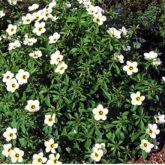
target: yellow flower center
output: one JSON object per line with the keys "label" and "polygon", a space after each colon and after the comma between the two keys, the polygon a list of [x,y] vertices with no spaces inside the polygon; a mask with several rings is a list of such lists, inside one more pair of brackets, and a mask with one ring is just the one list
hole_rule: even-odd
{"label": "yellow flower center", "polygon": [[95,154],[95,157],[97,157],[99,156],[98,153],[95,152],[94,156]]}
{"label": "yellow flower center", "polygon": [[147,147],[147,143],[144,143],[144,147]]}
{"label": "yellow flower center", "polygon": [[40,158],[39,157],[38,162],[42,162],[42,159]]}
{"label": "yellow flower center", "polygon": [[51,148],[54,148],[54,144],[51,144]]}
{"label": "yellow flower center", "polygon": [[15,157],[18,158],[19,156],[18,152],[16,155],[15,153]]}
{"label": "yellow flower center", "polygon": [[61,67],[60,70],[64,70],[64,67]]}
{"label": "yellow flower center", "polygon": [[129,66],[129,70],[133,70],[133,66]]}
{"label": "yellow flower center", "polygon": [[99,112],[99,115],[103,115],[103,111],[101,109]]}
{"label": "yellow flower center", "polygon": [[136,100],[139,101],[140,101],[140,97],[136,97]]}
{"label": "yellow flower center", "polygon": [[54,163],[56,164],[57,163],[57,159],[54,159]]}
{"label": "yellow flower center", "polygon": [[23,79],[27,79],[27,76],[25,75],[23,75]]}
{"label": "yellow flower center", "polygon": [[37,30],[40,31],[42,30],[42,27],[41,27]]}
{"label": "yellow flower center", "polygon": [[32,104],[31,109],[35,109],[36,107],[37,106],[33,105]]}
{"label": "yellow flower center", "polygon": [[54,119],[51,118],[49,118],[49,122],[50,122]]}
{"label": "yellow flower center", "polygon": [[11,32],[15,31],[14,30],[14,28],[11,28]]}
{"label": "yellow flower center", "polygon": [[153,132],[150,128],[149,133],[153,133]]}
{"label": "yellow flower center", "polygon": [[10,133],[9,136],[12,137],[13,137],[13,133]]}
{"label": "yellow flower center", "polygon": [[16,86],[16,84],[12,84],[12,87],[15,88]]}

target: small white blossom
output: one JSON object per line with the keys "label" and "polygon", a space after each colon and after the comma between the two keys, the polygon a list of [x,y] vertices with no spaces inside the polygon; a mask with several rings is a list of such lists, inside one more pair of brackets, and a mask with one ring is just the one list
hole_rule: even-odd
{"label": "small white blossom", "polygon": [[15,149],[11,150],[10,155],[12,163],[21,162],[23,162],[24,151],[23,151],[18,148],[13,148]]}
{"label": "small white blossom", "polygon": [[27,15],[22,17],[23,24],[30,24],[33,20],[34,19],[32,14],[28,13]]}
{"label": "small white blossom", "polygon": [[7,90],[7,91],[12,92],[12,93],[16,91],[17,88],[18,90],[19,86],[19,85],[16,79],[14,78],[10,79],[10,80],[6,82]]}
{"label": "small white blossom", "polygon": [[36,27],[33,29],[33,33],[34,33],[38,36],[39,36],[44,33],[45,33],[46,29],[45,28],[45,22],[36,22],[34,26]]}
{"label": "small white blossom", "polygon": [[153,59],[152,63],[154,66],[158,66],[161,65],[162,62],[161,62],[160,58],[156,58],[158,59]]}
{"label": "small white blossom", "polygon": [[152,60],[157,58],[158,56],[158,54],[156,52],[152,51],[148,52],[150,53],[144,53],[144,58],[147,60]]}
{"label": "small white blossom", "polygon": [[98,108],[95,108],[92,110],[94,115],[95,120],[106,120],[107,119],[108,109],[106,108],[102,108],[104,107],[100,104],[96,107]]}
{"label": "small white blossom", "polygon": [[2,153],[5,157],[9,157],[12,147],[12,144],[10,143],[8,144],[4,144],[3,147]]}
{"label": "small white blossom", "polygon": [[34,45],[37,41],[37,39],[33,37],[32,38],[28,38],[28,35],[26,33],[25,38],[23,42],[24,45],[33,46],[33,43]]}
{"label": "small white blossom", "polygon": [[2,81],[5,83],[10,80],[14,77],[14,75],[11,71],[7,71],[4,75],[3,73],[3,77]]}
{"label": "small white blossom", "polygon": [[27,83],[29,76],[30,76],[29,72],[25,71],[22,69],[20,69],[16,75],[16,79],[17,79],[19,84],[21,85]]}
{"label": "small white blossom", "polygon": [[27,104],[25,108],[25,110],[29,111],[30,112],[34,112],[39,111],[40,107],[40,104],[38,100],[29,100],[28,99]]}
{"label": "small white blossom", "polygon": [[59,161],[60,155],[58,152],[56,155],[52,154],[49,155],[49,160],[47,162],[48,165],[53,164],[51,165],[56,164],[61,164],[63,163]]}
{"label": "small white blossom", "polygon": [[39,7],[39,5],[38,4],[34,4],[28,7],[28,11],[33,11],[38,9]]}
{"label": "small white blossom", "polygon": [[9,49],[9,51],[17,48],[21,47],[21,44],[19,40],[15,40],[14,42],[9,43],[8,51]]}
{"label": "small white blossom", "polygon": [[110,36],[110,37],[120,39],[121,37],[121,31],[116,29],[117,28],[111,27],[113,28],[109,28],[107,31]]}
{"label": "small white blossom", "polygon": [[154,146],[154,145],[147,141],[148,140],[142,139],[144,140],[141,140],[140,148],[146,152],[149,153]]}
{"label": "small white blossom", "polygon": [[7,142],[11,141],[12,139],[16,139],[17,137],[16,133],[17,135],[17,129],[15,128],[8,127],[4,133],[3,134],[4,139],[5,138]]}
{"label": "small white blossom", "polygon": [[121,63],[124,63],[124,56],[121,54],[115,53],[114,55],[114,59]]}
{"label": "small white blossom", "polygon": [[155,139],[156,138],[156,134],[157,136],[160,132],[160,130],[158,129],[156,124],[148,124],[148,127],[146,131],[147,134],[150,135],[151,138]]}
{"label": "small white blossom", "polygon": [[58,144],[53,142],[55,141],[52,139],[48,140],[50,141],[45,141],[45,144],[44,142],[46,149],[47,154],[49,152],[56,153],[56,151],[54,151],[58,148]]}
{"label": "small white blossom", "polygon": [[65,65],[65,62],[61,61],[63,62],[61,62],[58,64],[56,69],[55,70],[56,73],[63,74],[68,67],[66,63]]}
{"label": "small white blossom", "polygon": [[17,29],[17,25],[15,25],[9,24],[7,29],[6,30],[7,34],[10,36],[14,35],[15,33],[16,35]]}
{"label": "small white blossom", "polygon": [[56,32],[54,34],[49,37],[49,42],[50,44],[55,43],[57,42],[60,37],[60,34]]}
{"label": "small white blossom", "polygon": [[139,91],[135,93],[133,93],[131,94],[131,98],[132,100],[131,101],[132,105],[139,105],[137,106],[141,105],[145,98],[145,96],[141,96],[140,92]]}
{"label": "small white blossom", "polygon": [[42,152],[38,153],[40,154],[35,154],[33,155],[33,159],[32,164],[42,164],[46,163],[47,160],[46,156],[45,158]]}
{"label": "small white blossom", "polygon": [[97,23],[98,25],[102,25],[106,20],[106,16],[103,15],[99,13],[99,14],[94,15],[93,21]]}
{"label": "small white blossom", "polygon": [[165,115],[161,115],[159,114],[154,116],[156,123],[161,124],[165,123]]}
{"label": "small white blossom", "polygon": [[137,62],[133,62],[127,61],[127,65],[123,67],[123,70],[127,72],[128,75],[132,75],[133,73],[137,73],[138,71],[137,64],[138,66]]}
{"label": "small white blossom", "polygon": [[51,55],[50,65],[51,64],[56,64],[57,65],[63,60],[63,56],[61,55],[59,50],[56,51],[56,52]]}
{"label": "small white blossom", "polygon": [[91,155],[90,154],[91,159],[95,161],[95,162],[99,162],[101,159],[103,155],[103,150],[95,148],[93,148]]}
{"label": "small white blossom", "polygon": [[29,54],[29,56],[34,58],[35,59],[36,59],[42,56],[42,52],[38,50],[39,51],[33,51],[33,52]]}
{"label": "small white blossom", "polygon": [[55,114],[52,115],[45,115],[44,125],[45,124],[46,124],[51,127],[51,125],[52,127],[55,122]]}

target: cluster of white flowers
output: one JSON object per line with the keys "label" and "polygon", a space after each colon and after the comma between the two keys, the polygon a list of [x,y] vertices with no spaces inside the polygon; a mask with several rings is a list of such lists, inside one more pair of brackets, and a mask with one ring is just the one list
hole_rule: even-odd
{"label": "cluster of white flowers", "polygon": [[5,14],[3,10],[0,10],[0,18],[4,17],[5,15]]}
{"label": "cluster of white flowers", "polygon": [[[160,132],[160,131],[157,126],[157,124],[148,124],[148,129],[147,127],[146,134],[147,134],[151,137],[149,138],[156,139],[156,137]],[[148,153],[152,150],[151,149],[155,147],[156,148],[158,147],[153,145],[155,144],[150,143],[148,140],[144,139],[141,140],[140,148],[146,152]]]}
{"label": "cluster of white flowers", "polygon": [[56,74],[57,73],[63,74],[67,68],[68,67],[66,63],[65,65],[65,62],[61,61],[63,60],[63,56],[61,54],[59,50],[58,49],[55,53],[51,54],[51,57],[50,64],[55,65],[53,64],[57,65],[57,66],[55,70]]}
{"label": "cluster of white flowers", "polygon": [[96,6],[92,5],[91,1],[89,0],[78,0],[79,3],[84,5],[84,6],[86,9],[88,13],[88,14],[93,16],[93,21],[97,23],[99,25],[103,25],[103,24],[106,20],[107,19],[106,16],[103,15],[103,11],[104,13],[103,9],[98,6]]}
{"label": "cluster of white flowers", "polygon": [[[8,144],[4,144],[3,146],[2,155],[3,155],[8,158],[9,156],[11,159],[12,163],[21,162],[23,161],[24,151],[23,151],[16,147],[12,149],[12,144],[10,143]],[[15,140],[17,137],[17,129],[15,128],[8,127],[4,133],[3,132],[3,136],[6,140],[8,142],[12,140]]]}
{"label": "cluster of white flowers", "polygon": [[162,62],[161,61],[159,57],[158,59],[158,54],[156,52],[152,51],[151,51],[147,53],[144,53],[144,58],[147,60],[151,61],[154,66],[158,66],[161,65]]}
{"label": "cluster of white flowers", "polygon": [[110,37],[120,39],[122,35],[125,36],[127,36],[127,32],[128,33],[125,27],[120,28],[122,29],[117,30],[116,28],[112,27],[113,28],[109,28],[107,31],[110,36]]}
{"label": "cluster of white flowers", "polygon": [[93,111],[94,116],[95,120],[106,120],[107,119],[108,109],[106,108],[102,108],[104,107],[100,104],[96,107],[98,108],[94,108]]}
{"label": "cluster of white flowers", "polygon": [[32,164],[45,164],[43,163],[50,164],[61,164],[63,163],[59,161],[60,155],[59,153],[56,153],[56,149],[58,148],[58,144],[53,142],[55,141],[52,139],[48,140],[50,141],[45,141],[44,146],[45,144],[46,150],[45,148],[46,152],[46,153],[50,153],[51,151],[51,154],[49,154],[49,159],[47,160],[46,156],[45,158],[43,152],[38,153],[40,154],[35,154],[33,155],[33,159]]}
{"label": "cluster of white flowers", "polygon": [[29,72],[26,71],[22,69],[20,69],[16,75],[14,79],[14,75],[11,71],[7,71],[4,75],[3,73],[3,80],[2,80],[5,84],[6,82],[7,90],[7,91],[11,92],[15,92],[15,90],[19,88],[19,85],[22,85],[27,83],[28,79],[30,76]]}
{"label": "cluster of white flowers", "polygon": [[106,154],[107,150],[106,152],[105,144],[104,143],[98,144],[99,143],[95,144],[96,145],[92,148],[92,152],[90,156],[92,160],[96,161],[94,162],[99,162],[104,154]]}

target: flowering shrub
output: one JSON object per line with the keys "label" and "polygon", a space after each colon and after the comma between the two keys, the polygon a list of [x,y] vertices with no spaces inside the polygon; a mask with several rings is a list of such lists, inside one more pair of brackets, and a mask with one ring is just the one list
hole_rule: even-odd
{"label": "flowering shrub", "polygon": [[20,0],[9,0],[2,3],[0,14],[1,28],[0,62],[1,66],[0,71],[1,76],[0,87],[1,92],[0,113],[1,124],[0,129],[1,138],[0,145],[0,161],[7,163],[16,163],[18,162],[39,164],[46,163],[50,164],[63,163],[91,163],[95,162],[110,163],[128,162],[133,157],[137,155],[142,155],[145,159],[148,154],[154,147],[159,148],[156,142],[156,138],[160,131],[164,129],[163,124],[165,123],[164,108],[164,74],[163,64],[160,57],[161,52],[156,49],[145,51],[139,49],[144,42],[141,38],[138,42],[132,42],[137,38],[136,33],[137,29],[133,26],[128,27],[118,24],[113,24],[114,11],[104,10],[96,4],[100,1],[79,0],[71,2],[50,0],[30,2],[27,3]]}

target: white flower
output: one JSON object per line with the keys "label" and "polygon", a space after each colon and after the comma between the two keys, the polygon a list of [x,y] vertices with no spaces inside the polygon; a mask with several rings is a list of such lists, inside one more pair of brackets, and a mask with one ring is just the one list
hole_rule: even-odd
{"label": "white flower", "polygon": [[7,0],[10,5],[16,5],[18,0]]}
{"label": "white flower", "polygon": [[34,19],[32,14],[28,13],[27,15],[22,17],[23,24],[30,24],[33,20]]}
{"label": "white flower", "polygon": [[37,39],[33,37],[32,38],[28,38],[28,36],[26,34],[25,37],[23,44],[24,42],[24,45],[27,45],[31,46],[37,42]]}
{"label": "white flower", "polygon": [[10,155],[12,163],[18,162],[22,162],[23,160],[24,151],[23,151],[18,148],[13,148],[15,149],[11,150]]}
{"label": "white flower", "polygon": [[35,21],[39,21],[43,19],[43,14],[42,16],[43,11],[41,10],[38,11],[33,13],[34,22]]}
{"label": "white flower", "polygon": [[107,31],[109,35],[113,38],[115,38],[120,39],[121,37],[121,31],[117,30],[116,28],[112,27],[111,29],[110,27]]}
{"label": "white flower", "polygon": [[57,73],[63,74],[68,67],[66,63],[65,65],[65,62],[61,62],[57,65],[57,69],[56,67],[55,71]]}
{"label": "white flower", "polygon": [[4,75],[3,73],[3,77],[2,81],[5,83],[10,80],[14,77],[14,75],[11,71],[7,71]]}
{"label": "white flower", "polygon": [[5,138],[7,142],[11,141],[12,139],[16,139],[17,137],[16,132],[17,134],[17,129],[15,128],[8,127],[4,133],[3,134],[4,139]]}
{"label": "white flower", "polygon": [[16,75],[16,79],[17,79],[19,84],[21,85],[27,83],[29,76],[30,76],[29,72],[25,71],[22,69],[20,69]]}
{"label": "white flower", "polygon": [[53,142],[55,141],[52,139],[48,140],[50,141],[45,141],[45,144],[44,142],[46,149],[47,154],[49,152],[56,153],[55,149],[58,148],[58,144]]}
{"label": "white flower", "polygon": [[57,42],[60,37],[60,34],[56,32],[54,34],[49,37],[49,42],[50,44],[55,43]]}
{"label": "white flower", "polygon": [[52,12],[52,8],[44,8],[42,14],[43,19],[46,21],[50,16]]}
{"label": "white flower", "polygon": [[7,144],[4,144],[3,147],[2,153],[5,157],[9,157],[12,147],[11,143]]}
{"label": "white flower", "polygon": [[19,88],[19,85],[16,79],[14,78],[10,79],[10,80],[6,82],[7,90],[8,91],[14,93],[12,92],[16,92],[14,91]]}
{"label": "white flower", "polygon": [[121,30],[120,28],[120,30],[123,35],[124,36],[128,35],[126,34],[128,33],[126,28],[124,27],[123,26]]}
{"label": "white flower", "polygon": [[117,53],[114,54],[114,59],[120,62],[120,63],[124,63],[124,56],[122,54],[120,55]]}
{"label": "white flower", "polygon": [[131,94],[131,98],[132,100],[131,101],[132,105],[141,105],[145,98],[145,96],[141,96],[140,92],[139,91],[135,93],[133,93]]}
{"label": "white flower", "polygon": [[29,111],[30,112],[34,112],[39,111],[40,107],[40,104],[38,100],[29,100],[28,99],[27,104],[25,108],[25,110]]}
{"label": "white flower", "polygon": [[162,77],[162,79],[165,83],[165,77]]}
{"label": "white flower", "polygon": [[17,31],[17,25],[15,25],[9,24],[7,29],[6,30],[6,31],[10,37],[11,36],[14,35]]}
{"label": "white flower", "polygon": [[45,115],[44,125],[45,124],[47,124],[49,126],[53,126],[53,125],[55,122],[55,114],[51,115]]}
{"label": "white flower", "polygon": [[34,26],[36,27],[33,29],[33,33],[34,33],[38,36],[39,36],[44,33],[45,33],[46,29],[45,28],[45,22],[36,22]]}
{"label": "white flower", "polygon": [[108,109],[106,108],[102,108],[104,107],[100,104],[96,107],[98,108],[94,108],[93,111],[94,116],[95,120],[106,120],[107,118],[107,116],[106,116],[108,113]]}
{"label": "white flower", "polygon": [[90,156],[92,160],[93,159],[95,162],[99,162],[101,159],[103,155],[103,150],[95,148],[94,147]]}
{"label": "white flower", "polygon": [[106,16],[103,15],[99,13],[99,14],[94,15],[93,21],[97,23],[98,25],[102,25],[106,20]]}
{"label": "white flower", "polygon": [[46,156],[45,158],[42,152],[38,153],[40,154],[35,154],[33,155],[33,159],[32,164],[41,164],[46,163],[47,159]]}
{"label": "white flower", "polygon": [[49,155],[49,161],[48,159],[47,164],[50,164],[48,165],[53,164],[61,164],[63,163],[59,161],[60,155],[58,152],[56,155],[52,154]]}
{"label": "white flower", "polygon": [[160,58],[156,58],[158,59],[153,59],[152,63],[154,66],[158,66],[161,65],[162,62],[161,62]]}
{"label": "white flower", "polygon": [[28,7],[28,11],[33,11],[39,8],[39,5],[37,4],[33,4],[33,5]]}
{"label": "white flower", "polygon": [[96,143],[93,148],[94,150],[94,148],[103,150],[104,155],[107,151],[105,147],[105,143],[100,143],[102,144]]}
{"label": "white flower", "polygon": [[146,131],[147,134],[150,135],[151,138],[155,139],[156,138],[156,134],[157,136],[160,132],[160,130],[158,129],[156,124],[148,124],[148,127]]}
{"label": "white flower", "polygon": [[50,65],[51,64],[56,64],[57,65],[63,60],[63,56],[61,55],[59,50],[56,51],[56,52],[51,55]]}
{"label": "white flower", "polygon": [[146,152],[149,153],[154,146],[154,145],[147,141],[148,140],[142,139],[144,140],[141,140],[140,148]]}
{"label": "white flower", "polygon": [[5,15],[4,11],[2,9],[0,12],[0,18],[4,17]]}
{"label": "white flower", "polygon": [[152,51],[148,52],[150,53],[144,53],[144,58],[147,60],[152,60],[157,58],[158,56],[158,54],[156,52]]}
{"label": "white flower", "polygon": [[54,8],[56,5],[56,1],[54,0],[51,1],[53,2],[49,3],[49,8]]}
{"label": "white flower", "polygon": [[156,123],[160,124],[165,123],[165,115],[159,115],[161,114],[157,115],[154,116]]}
{"label": "white flower", "polygon": [[138,71],[137,64],[138,66],[137,62],[133,62],[127,61],[127,65],[123,67],[123,70],[127,72],[128,75],[132,75],[133,73],[137,73]]}
{"label": "white flower", "polygon": [[8,51],[9,49],[9,51],[15,49],[22,46],[21,45],[21,44],[19,40],[15,40],[14,42],[9,43]]}
{"label": "white flower", "polygon": [[36,59],[42,56],[42,52],[38,50],[39,51],[34,51],[28,55],[30,56],[31,57],[32,57]]}

